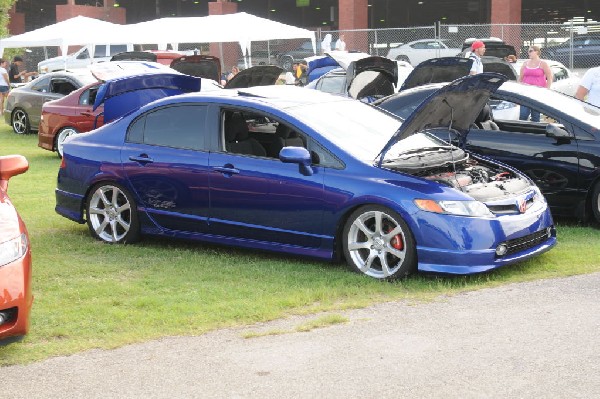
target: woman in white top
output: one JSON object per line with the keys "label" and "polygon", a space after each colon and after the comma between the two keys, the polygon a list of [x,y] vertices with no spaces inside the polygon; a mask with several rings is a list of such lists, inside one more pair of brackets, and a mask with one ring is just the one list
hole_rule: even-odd
{"label": "woman in white top", "polygon": [[7,65],[7,61],[3,59],[0,59],[0,110],[4,111],[4,101],[8,94],[10,85],[10,81],[8,73],[6,69]]}

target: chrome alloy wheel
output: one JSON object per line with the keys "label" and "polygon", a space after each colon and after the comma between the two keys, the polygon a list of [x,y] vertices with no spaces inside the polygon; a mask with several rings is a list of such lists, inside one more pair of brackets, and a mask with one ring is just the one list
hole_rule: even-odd
{"label": "chrome alloy wheel", "polygon": [[400,224],[391,216],[379,210],[368,210],[355,218],[349,228],[346,236],[347,244],[347,250],[352,262],[359,271],[371,277],[382,279],[395,277],[404,264],[407,255],[405,233]]}
{"label": "chrome alloy wheel", "polygon": [[66,139],[71,136],[78,134],[78,131],[73,128],[69,127],[63,129],[58,133],[56,141],[56,150],[58,154],[58,156],[62,158],[63,154],[63,146]]}
{"label": "chrome alloy wheel", "polygon": [[132,227],[133,217],[132,210],[132,206],[128,197],[120,188],[112,185],[104,185],[97,188],[92,195],[88,207],[88,219],[91,229],[99,239],[106,242],[117,243],[125,240]]}
{"label": "chrome alloy wheel", "polygon": [[13,112],[12,117],[12,123],[13,131],[17,134],[26,134],[29,129],[29,122],[27,113],[21,109],[18,109]]}

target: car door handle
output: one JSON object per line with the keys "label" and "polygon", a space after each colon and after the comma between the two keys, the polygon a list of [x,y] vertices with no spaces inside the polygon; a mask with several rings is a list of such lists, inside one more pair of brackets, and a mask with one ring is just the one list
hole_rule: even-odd
{"label": "car door handle", "polygon": [[143,164],[151,163],[154,162],[152,158],[145,154],[143,154],[139,156],[131,156],[130,155],[129,160]]}
{"label": "car door handle", "polygon": [[236,168],[232,166],[224,166],[222,167],[214,167],[213,169],[224,174],[232,175],[233,174],[238,174],[240,173],[239,169]]}
{"label": "car door handle", "polygon": [[84,111],[80,113],[80,115],[88,117],[90,117],[94,116],[93,113],[85,111]]}

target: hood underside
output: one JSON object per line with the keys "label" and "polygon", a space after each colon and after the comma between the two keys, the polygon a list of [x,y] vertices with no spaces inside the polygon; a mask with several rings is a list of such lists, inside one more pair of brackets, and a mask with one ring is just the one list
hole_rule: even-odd
{"label": "hood underside", "polygon": [[443,87],[424,100],[405,121],[382,150],[381,159],[383,159],[387,150],[397,142],[418,132],[430,129],[443,128],[451,129],[461,133],[466,133],[490,98],[491,94],[497,90],[499,86],[506,81],[506,77],[502,75],[493,73],[484,73],[475,75],[464,76]]}
{"label": "hood underside", "polygon": [[451,82],[461,77],[468,75],[473,63],[473,59],[458,57],[442,57],[424,61],[414,68],[405,80],[400,91],[423,85],[432,83]]}
{"label": "hood underside", "polygon": [[282,72],[285,72],[282,68],[272,65],[259,65],[241,71],[230,80],[229,80],[225,86],[226,89],[230,89],[247,88],[255,86],[263,86],[274,85]]}

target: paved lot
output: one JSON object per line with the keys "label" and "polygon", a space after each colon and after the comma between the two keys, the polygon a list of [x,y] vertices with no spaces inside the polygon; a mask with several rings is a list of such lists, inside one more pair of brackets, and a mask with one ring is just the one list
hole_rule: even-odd
{"label": "paved lot", "polygon": [[396,302],[341,313],[351,321],[346,324],[305,332],[245,339],[240,336],[243,332],[293,328],[311,317],[287,319],[245,329],[217,331],[200,337],[174,337],[108,351],[92,351],[68,357],[55,358],[31,365],[0,368],[0,380],[4,389],[1,398],[384,398],[600,398],[600,273],[590,275],[520,284],[477,291],[422,304]]}

